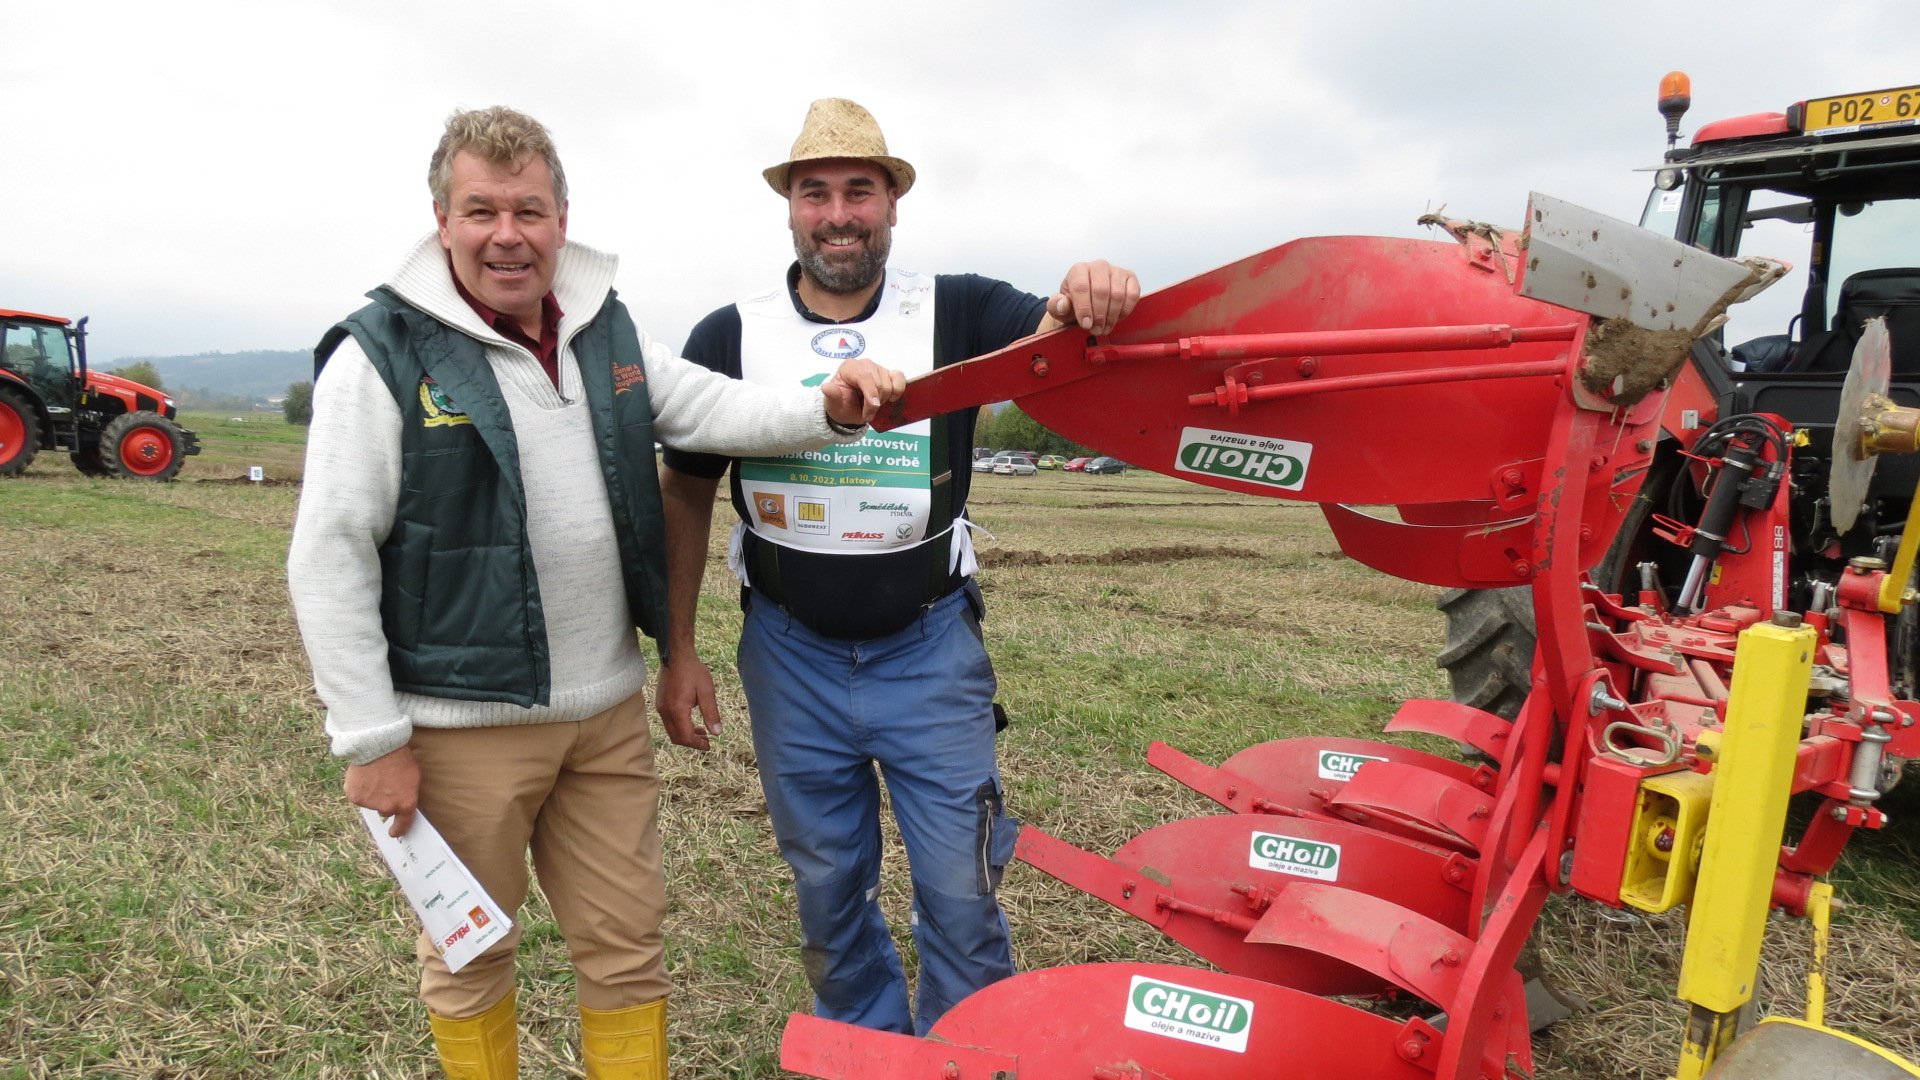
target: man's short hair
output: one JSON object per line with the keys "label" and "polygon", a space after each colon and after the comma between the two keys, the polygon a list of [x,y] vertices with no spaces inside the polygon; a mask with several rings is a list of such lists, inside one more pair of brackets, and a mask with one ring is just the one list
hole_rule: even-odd
{"label": "man's short hair", "polygon": [[443,135],[431,159],[429,173],[429,186],[435,204],[443,210],[447,209],[451,183],[452,158],[459,153],[467,152],[495,165],[514,165],[527,155],[540,155],[552,173],[556,204],[565,205],[567,198],[567,186],[563,169],[550,134],[540,122],[520,112],[501,106],[475,110],[457,110],[448,117]]}

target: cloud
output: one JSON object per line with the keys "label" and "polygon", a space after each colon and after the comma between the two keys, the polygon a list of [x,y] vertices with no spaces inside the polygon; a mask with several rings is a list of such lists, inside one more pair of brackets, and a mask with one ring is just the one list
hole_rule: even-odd
{"label": "cloud", "polygon": [[1749,2],[1732,18],[1718,5],[1374,2],[1298,5],[1259,2],[974,4],[831,10],[774,2],[618,6],[567,0],[532,7],[493,0],[388,4],[357,0],[278,4],[188,0],[170,6],[78,0],[11,11],[0,54],[0,117],[14,136],[7,190],[13,201],[0,305],[91,315],[98,357],[306,346],[385,274],[430,223],[425,162],[449,109],[506,102],[542,118],[555,131],[573,184],[572,235],[623,255],[619,287],[655,335],[674,343],[709,309],[767,287],[791,257],[782,206],[757,175],[783,155],[811,98],[849,95],[870,107],[923,180],[902,205],[894,259],[917,270],[981,272],[1046,292],[1071,260],[1099,255],[1136,267],[1151,289],[1300,236],[1332,232],[1415,236],[1414,216],[1442,203],[1459,215],[1516,222],[1533,188],[1635,218],[1664,140],[1652,97],[1660,74],[1676,66],[1693,72],[1697,106],[1685,129],[1704,117],[1780,108],[1798,98],[1907,81],[1920,69],[1920,42],[1882,30],[1910,21],[1894,0],[1822,5]]}

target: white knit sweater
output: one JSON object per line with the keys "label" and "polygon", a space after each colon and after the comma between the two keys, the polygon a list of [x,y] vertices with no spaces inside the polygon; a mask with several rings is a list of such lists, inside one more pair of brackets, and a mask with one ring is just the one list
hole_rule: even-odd
{"label": "white knit sweater", "polygon": [[[545,613],[551,668],[550,703],[528,709],[509,703],[468,701],[395,692],[380,614],[381,570],[377,552],[392,527],[401,478],[401,411],[355,339],[343,340],[314,387],[304,485],[288,560],[289,588],[335,753],[362,764],[407,744],[414,725],[441,728],[581,720],[640,692],[647,675],[623,590],[615,533],[571,337],[604,305],[618,260],[574,242],[560,250],[553,289],[563,312],[558,390],[530,352],[488,328],[459,295],[435,234],[418,243],[388,284],[397,293],[443,323],[482,342],[512,418],[528,502],[527,530]],[[722,376],[677,357],[641,333],[645,378],[659,440],[688,450],[736,456],[793,453],[859,437],[834,435],[817,389],[761,387]],[[650,455],[632,461],[634,468],[654,468]]]}

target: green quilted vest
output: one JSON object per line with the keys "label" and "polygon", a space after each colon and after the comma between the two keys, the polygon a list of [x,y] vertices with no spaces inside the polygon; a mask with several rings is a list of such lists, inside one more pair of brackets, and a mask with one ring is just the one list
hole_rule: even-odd
{"label": "green quilted vest", "polygon": [[[383,286],[368,294],[374,301],[329,330],[315,351],[316,375],[346,335],[355,337],[393,395],[403,417],[401,488],[392,531],[379,551],[383,580],[381,608],[395,690],[431,696],[543,706],[550,698],[550,660],[540,591],[526,532],[526,505],[511,419],[481,342],[447,327]],[[612,292],[601,309],[570,341],[579,364],[621,554],[623,583],[633,622],[665,652],[666,584],[662,503],[655,461],[651,409],[635,324]]]}

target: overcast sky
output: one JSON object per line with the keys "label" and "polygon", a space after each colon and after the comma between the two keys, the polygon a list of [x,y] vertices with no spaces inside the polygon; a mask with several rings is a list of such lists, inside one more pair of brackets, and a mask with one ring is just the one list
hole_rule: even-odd
{"label": "overcast sky", "polygon": [[1455,215],[1518,224],[1532,188],[1636,219],[1665,138],[1654,99],[1661,74],[1678,67],[1692,74],[1695,105],[1682,127],[1835,93],[1920,83],[1920,38],[1911,1],[1482,3],[1399,0],[824,4],[352,0],[15,3],[0,37],[1,186],[8,208],[0,306],[92,318],[94,358],[308,347],[432,225],[425,164],[450,109],[505,103],[538,117],[554,132],[571,184],[570,238],[620,254],[619,289],[648,332],[675,346],[706,311],[770,286],[792,256],[783,206],[758,173],[784,158],[811,99],[846,95],[869,107],[920,180],[901,206],[892,262],[926,272],[980,272],[1046,293],[1073,260],[1101,256],[1137,269],[1149,291],[1304,234],[1420,235],[1414,217],[1443,203]]}

